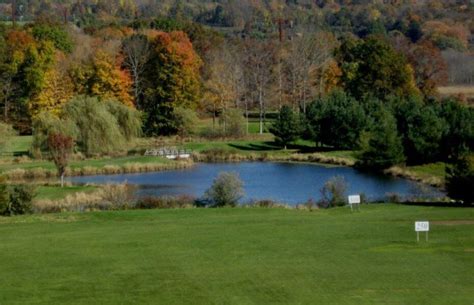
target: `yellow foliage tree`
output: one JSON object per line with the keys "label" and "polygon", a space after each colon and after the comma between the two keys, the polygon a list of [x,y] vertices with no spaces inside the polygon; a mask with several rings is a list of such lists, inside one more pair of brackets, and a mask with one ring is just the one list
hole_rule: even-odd
{"label": "yellow foliage tree", "polygon": [[132,89],[132,81],[130,75],[127,71],[120,69],[120,65],[121,59],[116,60],[103,51],[98,51],[93,59],[92,68],[89,75],[87,93],[98,96],[105,99],[113,98],[128,106],[134,106],[133,98],[131,93]]}
{"label": "yellow foliage tree", "polygon": [[39,93],[39,94],[32,99],[29,104],[29,112],[33,118],[42,112],[47,111],[55,115],[59,115],[62,107],[74,94],[74,87],[71,78],[65,73],[57,69],[51,69],[45,73],[45,80],[43,89]]}

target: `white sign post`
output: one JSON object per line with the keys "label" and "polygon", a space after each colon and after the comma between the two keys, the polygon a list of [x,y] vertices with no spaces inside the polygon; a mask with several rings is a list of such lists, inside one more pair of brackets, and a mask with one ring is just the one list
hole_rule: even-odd
{"label": "white sign post", "polygon": [[351,211],[353,211],[353,206],[356,205],[358,210],[360,211],[360,204],[361,202],[360,195],[351,195],[349,196],[348,197],[348,202],[351,208]]}
{"label": "white sign post", "polygon": [[429,223],[428,221],[416,221],[415,224],[415,230],[417,234],[417,242],[419,242],[419,232],[426,232],[426,241],[428,241]]}

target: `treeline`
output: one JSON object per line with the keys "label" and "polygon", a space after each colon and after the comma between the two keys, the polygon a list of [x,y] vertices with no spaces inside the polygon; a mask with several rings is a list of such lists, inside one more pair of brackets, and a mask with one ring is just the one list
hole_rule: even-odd
{"label": "treeline", "polygon": [[448,164],[446,175],[446,187],[450,196],[468,202],[474,202],[474,193],[471,188],[474,181],[474,159],[472,153],[474,149],[474,109],[460,105],[457,101],[448,99],[440,102],[425,102],[414,96],[406,98],[394,97],[383,100],[373,97],[356,99],[342,90],[336,90],[323,98],[319,98],[309,104],[306,114],[294,112],[289,106],[283,106],[270,131],[275,135],[278,143],[285,147],[299,138],[314,141],[318,147],[358,151],[356,167],[367,170],[382,171],[396,165],[419,165],[436,162],[444,162]]}
{"label": "treeline", "polygon": [[137,29],[129,27],[105,27],[86,33],[79,29],[43,20],[17,28],[5,27],[1,29],[0,51],[3,119],[14,124],[21,132],[28,132],[33,118],[42,111],[57,112],[66,101],[76,95],[92,95],[106,99],[115,98],[118,102],[142,110],[146,116],[144,131],[150,135],[177,133],[179,127],[175,125],[174,109],[183,108],[206,112],[215,117],[224,113],[230,108],[239,108],[245,112],[251,109],[259,109],[262,123],[266,112],[287,104],[306,112],[306,104],[317,96],[323,96],[335,88],[344,88],[357,99],[368,94],[382,99],[387,95],[418,95],[426,99],[436,98],[436,88],[446,80],[446,66],[439,50],[427,40],[415,44],[402,37],[369,36],[363,40],[349,36],[337,37],[331,32],[310,30],[300,33],[289,40],[250,38],[229,38],[191,22],[179,22],[168,19],[156,19],[153,23]]}

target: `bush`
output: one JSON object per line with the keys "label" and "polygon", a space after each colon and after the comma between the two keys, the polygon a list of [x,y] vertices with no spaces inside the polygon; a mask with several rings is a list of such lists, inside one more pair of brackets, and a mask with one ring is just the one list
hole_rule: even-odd
{"label": "bush", "polygon": [[323,207],[327,207],[342,206],[346,204],[345,194],[348,188],[348,185],[345,180],[343,176],[334,176],[328,180],[320,190],[322,196],[322,200],[321,202]]}
{"label": "bush", "polygon": [[[35,190],[32,186],[26,185],[19,185],[11,187],[8,191],[8,201],[5,205],[4,197],[1,204],[0,202],[0,214],[6,216],[27,214],[32,212],[32,201],[36,194]],[[0,191],[3,195],[1,196],[5,197],[5,188],[1,187]]]}
{"label": "bush", "polygon": [[5,179],[2,177],[0,177],[0,215],[3,215],[6,210],[8,209],[9,205],[9,195],[7,185],[3,184],[5,183]]}
{"label": "bush", "polygon": [[211,205],[216,207],[229,206],[235,207],[240,199],[244,196],[243,184],[239,177],[237,173],[227,172],[221,172],[218,176],[214,181],[212,186],[205,192],[205,199],[209,201]]}
{"label": "bush", "polygon": [[133,197],[134,189],[131,185],[125,184],[107,184],[101,188],[98,194],[105,202],[111,205],[114,209],[121,210],[130,208],[134,206]]}

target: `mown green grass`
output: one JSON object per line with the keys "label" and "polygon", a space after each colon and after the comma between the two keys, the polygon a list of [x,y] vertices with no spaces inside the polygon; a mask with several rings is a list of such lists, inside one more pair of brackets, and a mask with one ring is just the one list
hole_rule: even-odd
{"label": "mown green grass", "polygon": [[35,190],[36,195],[34,200],[42,200],[47,199],[52,200],[56,200],[64,198],[68,195],[72,195],[75,193],[82,192],[89,193],[97,190],[99,187],[91,186],[67,186],[63,187],[57,186],[38,186]]}
{"label": "mown green grass", "polygon": [[436,162],[438,163],[424,164],[425,165],[411,166],[407,167],[408,170],[423,178],[424,177],[434,177],[443,178],[443,180],[445,176],[446,164],[442,162]]}
{"label": "mown green grass", "polygon": [[[197,132],[198,135],[202,133],[206,130],[212,129],[213,125],[213,122],[212,118],[204,118],[206,119],[201,119],[197,122],[196,126]],[[249,134],[258,134],[260,130],[260,126],[259,121],[260,120],[252,118],[250,119],[249,120],[249,127],[248,125],[249,130]],[[271,127],[272,121],[271,119],[267,119],[264,123],[264,133],[268,134],[269,132],[269,128]],[[222,127],[219,123],[218,119],[216,119],[215,124],[215,128],[222,128]],[[246,128],[246,126],[243,127]]]}
{"label": "mown green grass", "polygon": [[16,136],[12,138],[12,139],[8,144],[4,151],[0,151],[4,156],[23,155],[28,154],[29,149],[30,149],[33,138],[32,136]]}
{"label": "mown green grass", "polygon": [[[359,213],[352,213],[346,208],[308,212],[304,211],[279,209],[206,209],[105,212],[78,214],[35,215],[0,219],[0,304],[260,304],[471,304],[474,296],[474,209],[408,207],[392,205],[364,206]],[[413,222],[420,219],[432,221],[429,242],[416,243]]]}

